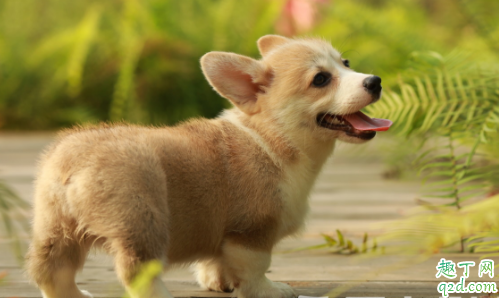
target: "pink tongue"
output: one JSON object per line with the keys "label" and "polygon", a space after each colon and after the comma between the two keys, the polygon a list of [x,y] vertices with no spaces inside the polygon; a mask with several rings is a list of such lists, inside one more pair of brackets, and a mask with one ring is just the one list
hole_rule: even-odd
{"label": "pink tongue", "polygon": [[376,131],[387,131],[393,123],[392,121],[385,119],[371,118],[359,111],[355,113],[348,115],[341,116],[350,123],[355,129],[363,131],[367,130]]}

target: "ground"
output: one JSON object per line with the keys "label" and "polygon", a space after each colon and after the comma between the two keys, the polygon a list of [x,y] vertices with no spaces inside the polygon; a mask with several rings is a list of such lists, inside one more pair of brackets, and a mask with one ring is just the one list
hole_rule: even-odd
{"label": "ground", "polygon": [[[401,217],[414,207],[419,189],[419,183],[384,179],[382,173],[386,169],[380,154],[388,140],[378,137],[367,146],[339,144],[333,157],[327,163],[311,195],[311,210],[306,229],[297,237],[284,240],[275,251],[271,267],[267,275],[271,280],[287,282],[295,288],[300,295],[323,296],[333,290],[345,289],[338,297],[440,297],[437,291],[438,283],[447,279],[435,277],[437,264],[442,257],[455,262],[470,261],[480,262],[479,256],[470,254],[437,254],[423,262],[409,266],[402,265],[412,260],[400,257],[385,255],[374,258],[366,258],[332,254],[325,250],[289,251],[294,249],[323,243],[321,233],[333,234],[337,228],[355,242],[360,243],[363,234],[367,231],[371,238],[383,231],[381,224],[388,225],[393,220]],[[36,170],[36,159],[45,146],[53,140],[54,133],[1,133],[0,138],[0,179],[5,180],[24,200],[31,201],[33,189],[32,185]],[[90,255],[83,272],[76,277],[80,287],[89,291],[96,297],[122,297],[124,292],[115,275],[111,258],[99,252]],[[10,242],[3,240],[0,233],[0,272],[6,272],[7,276],[0,285],[0,297],[42,297],[35,286],[29,283],[11,249]],[[174,297],[228,297],[231,295],[203,291],[195,284],[189,268],[176,268],[167,272],[163,277]],[[478,278],[476,266],[466,281],[492,281]],[[473,297],[481,294],[453,294],[454,297]],[[22,241],[27,244],[30,238],[25,234]],[[458,269],[459,277],[463,269]]]}

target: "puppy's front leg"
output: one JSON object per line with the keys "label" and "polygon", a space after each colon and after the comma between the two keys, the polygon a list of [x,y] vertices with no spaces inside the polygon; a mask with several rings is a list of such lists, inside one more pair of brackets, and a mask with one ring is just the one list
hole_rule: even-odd
{"label": "puppy's front leg", "polygon": [[270,266],[271,256],[269,251],[254,250],[229,242],[224,245],[223,252],[230,278],[234,285],[236,294],[238,298],[287,298],[296,297],[294,290],[288,285],[283,283],[273,282],[266,278],[265,273]]}
{"label": "puppy's front leg", "polygon": [[204,288],[212,291],[225,292],[232,292],[233,288],[232,284],[228,278],[227,275],[225,266],[221,257],[214,257],[213,259],[205,260],[198,262],[195,267],[196,278],[200,286]]}

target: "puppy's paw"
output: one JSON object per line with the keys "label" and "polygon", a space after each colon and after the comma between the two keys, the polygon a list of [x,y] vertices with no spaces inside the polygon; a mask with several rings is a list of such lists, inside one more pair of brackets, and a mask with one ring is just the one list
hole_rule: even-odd
{"label": "puppy's paw", "polygon": [[229,293],[233,291],[233,289],[232,285],[228,282],[224,280],[218,278],[206,276],[205,275],[206,279],[202,280],[201,281],[198,277],[198,282],[200,286],[211,291],[221,292],[225,292]]}
{"label": "puppy's paw", "polygon": [[213,262],[205,262],[203,263],[198,263],[195,268],[196,274],[196,278],[198,283],[202,288],[218,292],[232,292],[233,288],[232,283],[224,277],[223,270],[220,265]]}
{"label": "puppy's paw", "polygon": [[93,295],[88,292],[89,291],[84,290],[80,290],[80,291],[82,295],[81,297],[84,298],[93,298]]}
{"label": "puppy's paw", "polygon": [[[66,298],[67,297],[82,298],[94,298],[94,296],[87,291],[85,290],[80,290],[76,288],[75,290],[74,288],[69,292],[71,293],[65,293]],[[52,298],[54,295],[49,295],[42,290],[42,297],[45,298]],[[55,295],[56,296],[58,297],[59,296]]]}
{"label": "puppy's paw", "polygon": [[268,296],[265,292],[262,296],[261,294],[260,297],[273,297],[292,298],[297,297],[297,296],[293,288],[287,284],[278,282],[274,282],[270,281],[272,285],[271,289],[266,290],[268,291]]}
{"label": "puppy's paw", "polygon": [[197,280],[200,286],[211,291],[222,292],[231,292],[233,291],[233,287],[229,282],[218,276],[205,274],[207,275],[202,275],[198,274],[197,276]]}
{"label": "puppy's paw", "polygon": [[247,285],[246,289],[241,288],[238,292],[238,297],[241,298],[292,298],[297,297],[296,293],[290,286],[284,283],[274,282],[267,279],[260,283],[258,287],[251,288],[251,285]]}

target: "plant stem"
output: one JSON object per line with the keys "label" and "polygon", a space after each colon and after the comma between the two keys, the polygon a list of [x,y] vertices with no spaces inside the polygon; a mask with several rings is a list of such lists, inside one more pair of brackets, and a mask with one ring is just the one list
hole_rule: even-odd
{"label": "plant stem", "polygon": [[451,156],[452,167],[453,173],[452,182],[453,180],[453,189],[454,187],[453,194],[454,196],[457,209],[459,210],[461,207],[459,203],[460,202],[458,185],[457,184],[457,161],[456,161],[454,149],[452,141],[452,131],[450,131],[449,134],[449,145]]}

